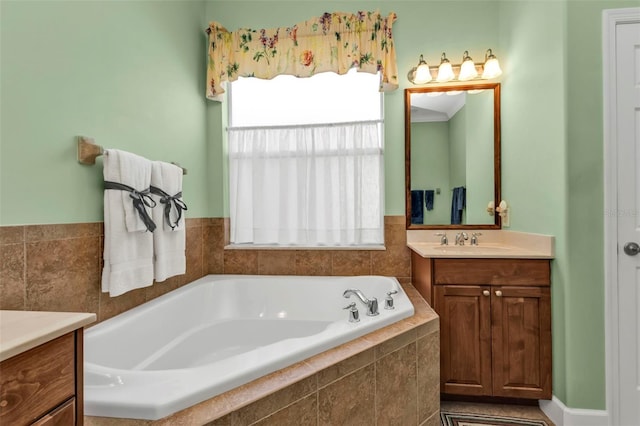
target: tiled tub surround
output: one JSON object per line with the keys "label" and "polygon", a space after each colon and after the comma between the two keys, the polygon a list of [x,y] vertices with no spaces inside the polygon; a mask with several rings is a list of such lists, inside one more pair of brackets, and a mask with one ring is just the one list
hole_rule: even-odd
{"label": "tiled tub surround", "polygon": [[[208,274],[349,275],[376,275],[395,276],[402,283],[410,283],[411,252],[407,245],[404,216],[386,216],[385,221],[385,250],[223,250],[228,241],[224,218],[187,219],[187,274],[113,298],[100,292],[100,277],[102,266],[102,223],[11,226],[0,227],[0,309],[68,311],[97,313],[100,322]],[[379,424],[439,424],[439,326],[437,316],[411,285],[403,285],[416,309],[415,316],[276,372],[179,413],[184,420],[180,421],[174,415],[167,424],[195,425],[219,418],[211,424],[315,424],[340,424],[339,418],[347,419],[343,424],[371,424],[370,419],[376,415]],[[149,422],[102,418],[86,418],[86,424],[125,425],[147,424]]]}
{"label": "tiled tub surround", "polygon": [[415,308],[413,316],[290,366],[157,421],[92,417],[85,417],[85,426],[189,425],[229,426],[236,425],[342,425],[346,424],[369,425],[376,424],[421,425],[439,425],[439,318],[410,284],[404,284],[404,288]]}
{"label": "tiled tub surround", "polygon": [[63,311],[97,313],[99,321],[109,318],[209,274],[338,275],[373,275],[394,276],[402,283],[410,282],[410,250],[407,246],[404,216],[386,216],[385,221],[385,250],[223,250],[226,244],[225,219],[220,218],[202,219],[187,219],[187,273],[146,288],[135,290],[113,299],[100,291],[103,225],[98,223],[10,226],[0,227],[0,309]]}

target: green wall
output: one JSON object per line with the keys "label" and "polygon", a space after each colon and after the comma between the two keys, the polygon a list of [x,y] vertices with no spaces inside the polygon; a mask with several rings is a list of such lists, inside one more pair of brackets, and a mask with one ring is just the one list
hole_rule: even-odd
{"label": "green wall", "polygon": [[[555,395],[562,401],[568,401],[567,382],[572,380],[567,371],[566,310],[566,287],[569,280],[569,270],[567,262],[567,218],[568,212],[566,166],[566,72],[565,68],[566,2],[501,2],[500,13],[500,50],[504,59],[501,63],[504,73],[501,102],[502,135],[502,197],[510,204],[510,227],[514,230],[554,235],[556,244],[556,256],[552,266],[553,386]],[[588,376],[593,385],[583,389],[595,403],[590,405],[578,404],[579,408],[604,408],[604,391],[599,377],[604,373],[604,358],[591,363]],[[590,325],[597,326],[603,321],[594,320]]]}
{"label": "green wall", "polygon": [[450,182],[451,188],[462,186],[466,186],[466,153],[468,132],[467,125],[467,109],[465,105],[449,120],[450,146],[449,164],[450,174]]}
{"label": "green wall", "polygon": [[466,210],[467,223],[477,224],[482,223],[494,223],[494,217],[489,215],[486,210],[487,205],[494,197],[494,158],[493,154],[494,148],[494,138],[493,105],[494,99],[492,91],[484,91],[477,94],[468,94],[466,99],[467,119],[466,176]]}
{"label": "green wall", "polygon": [[75,162],[75,135],[93,136],[103,146],[128,150],[153,159],[179,162],[189,170],[184,187],[190,217],[218,217],[226,214],[225,104],[204,101],[205,38],[202,31],[210,20],[218,20],[228,28],[285,26],[331,10],[380,9],[384,14],[394,10],[399,16],[394,28],[401,89],[385,95],[385,214],[404,215],[404,129],[402,89],[410,85],[404,76],[422,52],[429,63],[435,64],[444,50],[455,64],[465,49],[478,60],[487,48],[493,48],[503,65],[502,112],[503,197],[511,206],[511,229],[555,235],[557,256],[552,263],[554,394],[569,407],[605,409],[604,356],[603,214],[601,13],[604,8],[639,7],[637,0],[461,1],[254,1],[0,1],[0,225],[90,222],[102,220],[102,166],[84,167]]}
{"label": "green wall", "polygon": [[79,165],[76,160],[75,136],[82,135],[93,137],[104,147],[128,150],[153,160],[176,161],[189,170],[184,182],[184,195],[191,217],[210,217],[207,183],[204,83],[206,39],[204,35],[203,1],[23,1],[1,0],[0,5],[0,50],[1,54],[0,97],[1,124],[0,137],[0,225],[89,222],[102,221],[102,159],[94,167]]}
{"label": "green wall", "polygon": [[440,189],[440,194],[434,193],[433,211],[424,210],[424,224],[450,224],[450,210],[451,204],[449,174],[449,127],[447,122],[417,122],[411,124],[411,146],[412,158],[419,159],[412,162],[411,173],[412,189],[425,190],[429,189],[433,190]]}

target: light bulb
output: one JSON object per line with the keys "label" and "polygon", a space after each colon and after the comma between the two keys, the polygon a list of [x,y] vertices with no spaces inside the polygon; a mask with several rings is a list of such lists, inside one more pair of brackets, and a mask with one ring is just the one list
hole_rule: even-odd
{"label": "light bulb", "polygon": [[420,65],[416,68],[415,81],[416,84],[422,84],[430,82],[432,78],[428,65],[425,63]]}
{"label": "light bulb", "polygon": [[483,67],[484,68],[482,76],[483,79],[490,79],[495,78],[501,75],[502,73],[499,63],[497,59],[489,48],[485,56],[486,61]]}
{"label": "light bulb", "polygon": [[409,74],[409,79],[412,83],[417,84],[422,84],[430,82],[432,79],[428,64],[427,64],[422,55],[420,55],[419,62],[418,66],[412,69]]}
{"label": "light bulb", "polygon": [[436,80],[438,82],[446,82],[450,81],[455,77],[453,71],[451,64],[447,58],[445,53],[443,52],[440,65],[439,64],[438,73]]}
{"label": "light bulb", "polygon": [[468,54],[468,50],[463,53],[463,61],[461,65],[459,76],[458,75],[458,80],[463,81],[472,80],[470,79],[476,78],[478,74],[474,63],[472,59]]}

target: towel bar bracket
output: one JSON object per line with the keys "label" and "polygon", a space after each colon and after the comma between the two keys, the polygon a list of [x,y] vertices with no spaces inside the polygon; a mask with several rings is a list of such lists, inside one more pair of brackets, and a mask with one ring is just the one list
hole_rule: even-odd
{"label": "towel bar bracket", "polygon": [[101,146],[96,144],[93,138],[86,137],[82,136],[77,136],[77,159],[79,163],[87,165],[94,165],[97,157],[104,154],[104,150]]}
{"label": "towel bar bracket", "polygon": [[[93,138],[82,136],[77,136],[77,159],[79,163],[86,165],[94,165],[98,156],[104,155],[105,151],[103,147],[95,143],[95,141]],[[180,167],[183,171],[183,175],[187,175],[187,169],[183,168],[178,164],[174,162],[170,163]]]}

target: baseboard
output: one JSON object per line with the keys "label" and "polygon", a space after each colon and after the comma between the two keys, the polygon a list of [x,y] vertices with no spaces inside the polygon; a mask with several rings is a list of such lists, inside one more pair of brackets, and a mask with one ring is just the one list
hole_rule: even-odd
{"label": "baseboard", "polygon": [[604,426],[609,425],[609,418],[606,410],[577,409],[568,407],[554,395],[551,400],[540,400],[539,405],[542,411],[554,422],[556,426]]}

